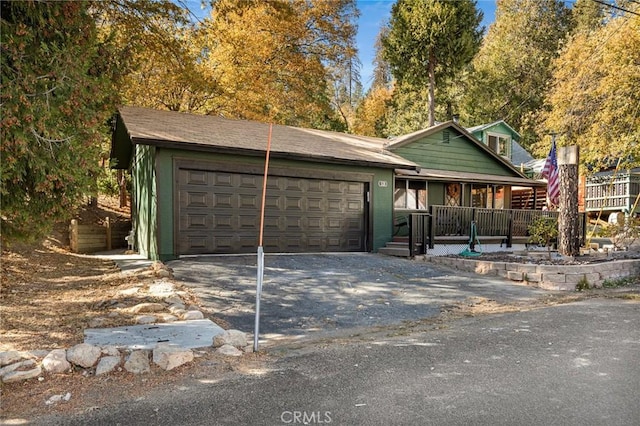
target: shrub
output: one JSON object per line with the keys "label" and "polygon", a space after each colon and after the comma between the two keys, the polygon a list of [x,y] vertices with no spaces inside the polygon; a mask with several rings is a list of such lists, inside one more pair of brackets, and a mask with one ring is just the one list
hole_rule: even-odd
{"label": "shrub", "polygon": [[548,248],[549,259],[551,259],[551,243],[558,235],[558,224],[556,219],[551,217],[541,216],[533,221],[528,227],[529,235],[529,242],[545,246]]}

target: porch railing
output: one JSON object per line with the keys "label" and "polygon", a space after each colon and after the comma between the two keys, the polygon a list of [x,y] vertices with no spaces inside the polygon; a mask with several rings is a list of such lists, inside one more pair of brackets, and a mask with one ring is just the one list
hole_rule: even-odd
{"label": "porch railing", "polygon": [[[528,226],[537,218],[543,216],[558,219],[559,212],[553,211],[505,209],[494,209],[463,207],[439,206],[430,206],[429,211],[401,211],[398,216],[404,215],[408,229],[410,256],[426,253],[427,248],[433,249],[439,237],[444,240],[448,237],[469,237],[471,222],[475,222],[478,236],[499,238],[506,243],[506,247],[511,247],[515,239],[522,240],[528,238]],[[580,214],[579,219],[582,232],[582,242],[584,242],[586,231],[586,225],[585,214]]]}

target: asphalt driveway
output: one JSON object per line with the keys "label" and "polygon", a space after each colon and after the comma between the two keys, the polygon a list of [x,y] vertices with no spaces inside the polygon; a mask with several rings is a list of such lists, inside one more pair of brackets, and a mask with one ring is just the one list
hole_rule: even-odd
{"label": "asphalt driveway", "polygon": [[[543,290],[514,284],[504,279],[464,273],[418,261],[373,254],[343,254],[266,255],[261,306],[260,334],[267,339],[279,336],[302,336],[317,332],[399,323],[438,315],[442,306],[462,301],[470,297],[482,297],[505,303],[518,302],[535,299],[548,292]],[[209,256],[185,258],[167,263],[174,271],[175,278],[196,291],[205,307],[236,328],[248,332],[254,330],[257,267],[256,255],[246,256]]]}

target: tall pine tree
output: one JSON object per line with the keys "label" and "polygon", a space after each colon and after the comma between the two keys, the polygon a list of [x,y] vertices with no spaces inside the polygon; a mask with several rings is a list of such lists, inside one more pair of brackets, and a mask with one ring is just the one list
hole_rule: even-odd
{"label": "tall pine tree", "polygon": [[392,7],[388,32],[382,37],[383,53],[391,68],[393,76],[398,82],[398,90],[407,91],[410,98],[412,93],[418,93],[428,88],[426,106],[428,113],[428,126],[434,125],[436,120],[436,86],[444,79],[453,75],[471,61],[478,49],[483,31],[478,27],[482,19],[482,13],[476,7],[476,2],[472,0],[400,0]]}
{"label": "tall pine tree", "polygon": [[96,27],[88,2],[21,1],[17,2],[1,2],[2,59],[1,63],[2,107],[1,145],[2,173],[0,192],[2,199],[2,237],[4,242],[41,236],[49,230],[55,222],[68,216],[77,202],[95,186],[98,173],[101,144],[107,132],[107,123],[115,105],[115,94],[111,81],[116,70],[109,61],[110,53],[109,46],[98,40]]}

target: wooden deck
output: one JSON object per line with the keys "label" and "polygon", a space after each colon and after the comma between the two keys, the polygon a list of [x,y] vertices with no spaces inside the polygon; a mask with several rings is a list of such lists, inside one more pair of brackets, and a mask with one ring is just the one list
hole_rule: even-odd
{"label": "wooden deck", "polygon": [[[516,244],[529,244],[528,227],[539,217],[549,217],[557,220],[560,213],[556,211],[472,208],[467,207],[432,206],[428,211],[408,210],[396,211],[394,240],[387,245],[391,250],[381,249],[381,252],[390,251],[405,253],[405,249],[409,251],[408,257],[426,253],[427,249],[432,249],[437,245],[461,245],[469,243],[472,225],[481,244],[499,244],[507,249]],[[580,216],[580,226],[583,231],[583,241],[586,230],[585,214]],[[406,241],[398,240],[405,237]]]}

